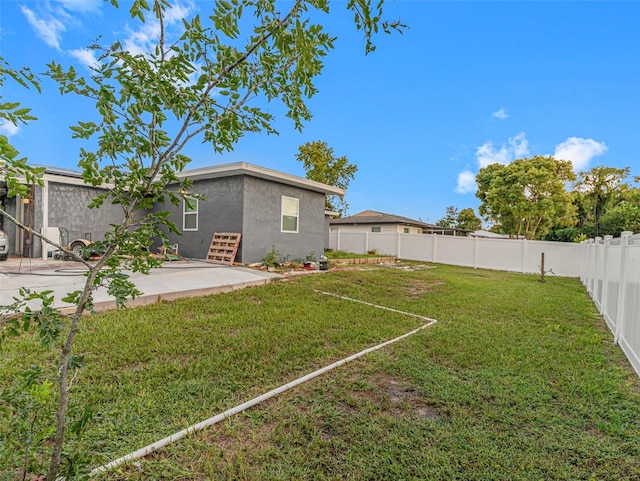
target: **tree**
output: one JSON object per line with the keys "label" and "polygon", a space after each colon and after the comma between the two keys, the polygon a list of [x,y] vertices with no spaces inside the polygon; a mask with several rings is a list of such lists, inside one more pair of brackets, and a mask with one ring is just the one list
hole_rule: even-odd
{"label": "tree", "polygon": [[441,227],[448,228],[454,228],[456,224],[459,213],[458,209],[454,206],[447,206],[445,216],[437,221],[436,220],[436,225]]}
{"label": "tree", "polygon": [[476,216],[474,210],[471,208],[466,208],[459,210],[454,206],[448,206],[446,209],[446,213],[444,217],[435,222],[437,226],[448,228],[454,228],[473,231],[481,229],[482,225],[481,219]]}
{"label": "tree", "polygon": [[630,172],[630,168],[617,168],[602,166],[597,166],[586,172],[580,172],[574,186],[576,198],[575,202],[579,213],[578,226],[583,228],[589,235],[603,235],[601,222],[603,215],[607,209],[622,200],[629,187],[625,182]]}
{"label": "tree", "polygon": [[[346,156],[336,157],[332,148],[330,148],[326,142],[320,141],[308,142],[300,146],[296,155],[296,159],[302,163],[306,173],[306,178],[312,180],[344,189],[346,190],[351,180],[353,180],[358,169],[356,165],[349,163]],[[341,216],[346,215],[349,206],[343,196],[327,196],[326,201],[326,208],[333,211],[338,212]]]}
{"label": "tree", "polygon": [[625,231],[640,232],[640,189],[636,188],[629,188],[622,193],[620,199],[614,204],[608,207],[601,217],[599,226],[602,233],[601,235],[607,235],[619,236],[621,232]]}
{"label": "tree", "polygon": [[482,226],[482,222],[480,218],[476,216],[475,211],[471,208],[466,208],[461,210],[458,214],[456,222],[455,228],[471,231],[481,230]]}
{"label": "tree", "polygon": [[567,183],[575,179],[571,162],[557,160],[552,157],[535,156],[528,159],[519,159],[508,165],[492,164],[479,170],[476,180],[478,185],[476,195],[481,201],[479,211],[482,215],[500,225],[504,232],[516,237],[525,236],[528,240],[542,237],[552,225],[571,225],[575,215],[575,210],[571,202],[571,197],[566,188]]}
{"label": "tree", "polygon": [[[189,195],[189,183],[179,180],[177,174],[191,161],[182,151],[192,140],[210,142],[215,152],[229,151],[246,132],[274,133],[273,115],[253,102],[256,98],[282,101],[297,130],[311,117],[304,101],[316,93],[313,79],[322,71],[322,59],[333,46],[334,39],[312,20],[319,13],[330,13],[327,0],[298,0],[284,6],[274,0],[217,0],[209,17],[185,19],[179,39],[169,39],[164,24],[171,6],[168,0],[134,0],[130,5],[130,16],[142,22],[157,21],[157,41],[150,51],[140,55],[127,51],[119,41],[108,46],[92,45],[100,60],[89,77],[52,61],[45,75],[57,83],[61,94],[77,95],[93,101],[100,121],[81,120],[71,128],[73,138],[95,140],[96,150],[80,149],[79,164],[85,184],[93,186],[108,184],[114,187],[93,199],[89,207],[98,208],[107,201],[122,206],[123,221],[109,232],[99,247],[103,254],[96,262],[88,262],[55,242],[30,229],[1,208],[0,214],[86,265],[87,278],[83,289],[69,294],[64,300],[77,306],[67,320],[54,309],[51,294],[24,291],[25,296],[10,307],[17,312],[24,311],[25,301],[40,299],[42,308],[8,320],[2,328],[3,341],[34,324],[39,327],[42,339],[60,349],[56,366],[24,372],[32,386],[48,386],[47,376],[56,380],[57,402],[53,435],[45,434],[39,446],[43,452],[50,451],[46,480],[54,481],[62,471],[68,480],[77,475],[77,459],[67,436],[88,420],[86,412],[77,419],[69,419],[70,372],[82,365],[82,358],[73,352],[84,311],[91,310],[93,289],[104,284],[120,305],[139,294],[127,276],[130,271],[146,272],[160,264],[149,252],[151,238],[166,240],[165,230],[178,232],[166,212],[148,213],[155,204],[177,203]],[[403,27],[397,22],[382,22],[382,2],[374,4],[369,0],[349,0],[345,6],[354,13],[356,27],[364,32],[366,53],[373,51],[372,36],[380,29],[386,32]],[[2,169],[12,196],[28,183],[37,182],[42,170],[30,168],[2,138]],[[34,119],[15,103],[1,103],[1,117],[15,123]],[[5,66],[0,74],[26,85],[33,79],[27,70],[16,72]],[[42,460],[28,461],[34,468],[43,469]],[[177,182],[181,188],[172,192],[166,186]]]}

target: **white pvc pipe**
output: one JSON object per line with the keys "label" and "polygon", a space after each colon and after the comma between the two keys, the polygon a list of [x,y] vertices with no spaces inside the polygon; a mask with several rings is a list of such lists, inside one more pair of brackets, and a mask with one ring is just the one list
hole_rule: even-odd
{"label": "white pvc pipe", "polygon": [[127,462],[139,459],[168,445],[190,434],[201,430],[273,397],[316,377],[349,362],[414,334],[434,324],[437,320],[393,309],[321,291],[315,291],[324,294],[368,305],[373,307],[423,319],[430,322],[414,330],[393,339],[354,354],[272,390],[264,394],[230,409],[199,423],[193,425],[176,433],[108,463],[91,471],[91,476],[110,470]]}

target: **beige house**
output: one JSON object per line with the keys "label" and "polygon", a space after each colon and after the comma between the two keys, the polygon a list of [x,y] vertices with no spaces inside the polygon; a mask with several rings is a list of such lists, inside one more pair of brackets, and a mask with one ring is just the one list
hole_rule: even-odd
{"label": "beige house", "polygon": [[437,234],[462,236],[466,235],[466,230],[446,228],[401,216],[369,210],[367,210],[349,217],[333,219],[330,222],[330,232],[348,231],[352,232],[357,231],[365,231],[375,233],[395,233],[418,234]]}

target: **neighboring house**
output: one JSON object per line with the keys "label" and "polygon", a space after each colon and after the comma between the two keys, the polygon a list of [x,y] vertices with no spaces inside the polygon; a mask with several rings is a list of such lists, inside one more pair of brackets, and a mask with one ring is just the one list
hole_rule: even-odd
{"label": "neighboring house", "polygon": [[[191,192],[205,196],[203,200],[182,201],[180,205],[157,205],[154,210],[169,210],[171,219],[184,235],[169,234],[170,242],[179,244],[179,255],[189,258],[206,258],[214,232],[237,232],[243,234],[236,261],[246,263],[259,262],[272,248],[290,259],[303,259],[308,256],[320,257],[328,243],[326,224],[325,195],[344,195],[344,190],[295,176],[241,162],[191,170],[178,174],[193,181]],[[84,185],[80,173],[63,169],[47,168],[44,177],[44,187],[33,186],[31,199],[6,198],[6,192],[0,199],[8,213],[27,225],[55,237],[59,227],[68,229],[70,239],[90,236],[93,241],[102,239],[109,226],[122,220],[122,213],[119,206],[106,203],[98,209],[87,209],[87,203],[103,190]],[[10,237],[11,254],[45,258],[53,250],[14,226],[4,218],[0,226]]]}
{"label": "neighboring house", "polygon": [[330,226],[331,232],[348,231],[366,231],[374,233],[396,233],[419,234],[437,234],[462,236],[466,235],[466,231],[459,229],[446,228],[401,216],[369,210],[367,210],[349,217],[334,219],[330,220]]}

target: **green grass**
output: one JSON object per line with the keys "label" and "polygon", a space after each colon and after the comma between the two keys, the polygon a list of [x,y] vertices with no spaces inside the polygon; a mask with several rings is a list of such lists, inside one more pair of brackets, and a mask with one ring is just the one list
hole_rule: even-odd
{"label": "green grass", "polygon": [[[578,281],[551,277],[544,285],[531,276],[444,266],[429,269],[403,270],[380,268],[306,276],[286,282],[221,295],[162,304],[87,318],[77,348],[86,354],[87,365],[73,386],[77,400],[94,402],[98,415],[79,442],[95,467],[216,414],[329,363],[423,325],[421,320],[315,293],[319,289],[434,318],[440,322],[424,331],[315,379],[209,429],[193,435],[133,465],[123,466],[103,478],[112,480],[195,479],[297,479],[588,480],[640,480],[640,384]],[[12,345],[16,350],[5,355],[0,382],[7,380],[21,356],[35,359],[40,354],[21,341]]]}

